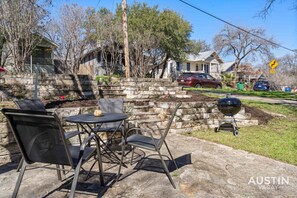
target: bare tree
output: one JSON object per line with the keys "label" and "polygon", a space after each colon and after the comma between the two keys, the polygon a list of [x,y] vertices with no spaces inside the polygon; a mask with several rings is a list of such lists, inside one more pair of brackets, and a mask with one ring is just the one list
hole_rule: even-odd
{"label": "bare tree", "polygon": [[261,70],[264,74],[267,79],[272,82],[276,85],[276,88],[280,88],[283,86],[297,87],[297,77],[296,79],[297,73],[297,54],[292,54],[290,55],[286,55],[281,58],[278,59],[279,64],[277,68],[275,69],[275,73],[271,75],[270,71],[269,62],[267,62],[261,66],[260,67]]}
{"label": "bare tree", "polygon": [[[11,52],[7,51],[4,44],[5,44],[5,39],[3,35],[1,34],[3,34],[2,30],[0,30],[0,35],[1,33],[0,38],[0,67],[4,68],[3,67],[5,66],[7,58],[9,57],[10,53]],[[1,29],[1,26],[0,28]]]}
{"label": "bare tree", "polygon": [[86,33],[90,32],[86,30],[86,9],[75,4],[71,5],[64,5],[60,10],[58,19],[52,22],[50,26],[52,28],[49,32],[50,36],[55,42],[59,44],[59,46],[55,53],[56,53],[56,58],[61,62],[63,69],[71,73],[75,73],[78,71],[82,56],[89,44]]}
{"label": "bare tree", "polygon": [[[297,55],[295,52],[294,54],[288,55],[286,55],[279,59],[279,65],[276,72],[276,75],[274,75],[275,80],[281,80],[282,85],[291,86],[297,86]],[[280,78],[280,75],[284,76],[282,77],[284,78]]]}
{"label": "bare tree", "polygon": [[145,78],[148,73],[154,68],[158,65],[160,58],[164,56],[161,50],[157,50],[160,45],[160,39],[150,33],[146,32],[146,33],[142,32],[144,33],[135,35],[132,43],[130,43],[130,64],[132,68],[131,72],[133,77],[136,77]]}
{"label": "bare tree", "polygon": [[[220,32],[220,33],[216,35],[213,41],[214,45],[214,49],[220,54],[224,56],[233,55],[236,61],[235,73],[236,75],[236,70],[238,65],[244,60],[248,61],[254,61],[258,58],[265,57],[272,57],[271,49],[276,48],[276,46],[272,44],[273,38],[267,39],[265,34],[265,30],[261,28],[256,29],[252,29],[244,28],[248,32],[244,32],[241,30],[237,29],[230,26],[225,26]],[[258,37],[252,35],[257,35],[263,38],[266,38],[265,40]]]}
{"label": "bare tree", "polygon": [[[46,18],[49,14],[45,8],[50,4],[50,1],[44,0],[45,1],[31,0],[14,1],[8,0],[2,0],[0,4],[0,21],[1,29],[4,40],[3,49],[4,53],[3,57],[10,57],[11,65],[16,72],[21,72],[25,70],[24,66],[26,61],[33,50],[36,46],[41,40],[41,36],[44,30],[44,27],[47,21]],[[2,57],[2,63],[4,61]]]}
{"label": "bare tree", "polygon": [[[258,15],[261,17],[266,18],[267,16],[268,15],[269,15],[273,7],[276,2],[281,1],[279,0],[266,0],[266,2],[264,8],[260,11]],[[297,1],[295,0],[293,1],[295,1],[293,7],[296,11],[297,9]]]}
{"label": "bare tree", "polygon": [[110,75],[114,73],[118,67],[122,66],[122,58],[123,54],[122,45],[122,29],[120,21],[115,20],[115,16],[108,10],[103,8],[97,12],[94,9],[88,10],[88,14],[91,33],[89,35],[91,36],[90,41],[97,44],[97,49],[100,50],[101,54],[102,61],[105,67],[106,72]]}

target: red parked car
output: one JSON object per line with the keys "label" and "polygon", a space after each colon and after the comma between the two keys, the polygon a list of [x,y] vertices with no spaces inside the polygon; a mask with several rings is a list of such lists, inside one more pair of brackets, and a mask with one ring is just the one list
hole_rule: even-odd
{"label": "red parked car", "polygon": [[180,76],[177,79],[178,84],[182,86],[188,87],[192,87],[201,88],[201,87],[206,88],[222,88],[222,84],[221,81],[216,79],[210,75],[206,73],[195,73],[188,72],[184,73]]}

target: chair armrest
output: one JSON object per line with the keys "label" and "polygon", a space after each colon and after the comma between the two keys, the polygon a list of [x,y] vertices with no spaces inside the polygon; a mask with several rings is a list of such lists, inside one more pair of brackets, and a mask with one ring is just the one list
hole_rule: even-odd
{"label": "chair armrest", "polygon": [[83,134],[83,132],[76,130],[77,131],[72,131],[64,132],[66,140],[67,139],[69,139],[78,135]]}
{"label": "chair armrest", "polygon": [[[149,129],[153,132],[147,131],[147,132],[150,136],[155,146],[156,149],[158,146],[156,142],[154,136],[153,138],[153,133],[156,134],[154,132],[155,130],[148,126],[148,130]],[[157,129],[158,129],[161,136],[163,139],[163,135],[160,130],[160,129],[156,123]]]}
{"label": "chair armrest", "polygon": [[[144,131],[148,129],[152,130],[153,132],[153,130],[149,128],[144,128],[134,127],[129,129],[124,133],[125,135],[125,139],[126,139],[128,134],[132,131],[137,131],[138,135],[139,133],[139,131]],[[148,132],[150,131],[145,131]]]}
{"label": "chair armrest", "polygon": [[80,147],[79,159],[82,157],[84,152],[85,148],[87,145],[91,140],[96,138],[96,135],[94,134],[92,134],[86,138],[83,142]]}

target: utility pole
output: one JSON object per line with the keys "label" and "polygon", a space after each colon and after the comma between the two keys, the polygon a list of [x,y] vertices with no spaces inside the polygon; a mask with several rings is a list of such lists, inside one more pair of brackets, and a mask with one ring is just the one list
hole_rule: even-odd
{"label": "utility pole", "polygon": [[123,25],[124,41],[124,50],[125,66],[125,72],[126,78],[130,78],[130,71],[129,58],[129,54],[128,39],[127,22],[127,7],[126,0],[122,0],[122,15]]}

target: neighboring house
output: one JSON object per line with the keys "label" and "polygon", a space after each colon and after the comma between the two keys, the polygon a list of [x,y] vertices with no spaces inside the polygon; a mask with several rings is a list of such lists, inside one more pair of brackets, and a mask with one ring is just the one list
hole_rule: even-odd
{"label": "neighboring house", "polygon": [[[257,80],[261,75],[262,74],[261,70],[255,70],[252,65],[250,65],[242,64],[238,67],[237,72],[238,79],[248,82],[252,82]],[[222,64],[221,66],[222,74],[227,73],[233,73],[234,71],[235,66],[235,62],[234,61],[232,62],[227,62]]]}
{"label": "neighboring house", "polygon": [[225,62],[221,64],[221,71],[222,75],[224,73],[232,73],[234,69],[235,65],[236,62],[234,61],[230,61],[232,62]]}
{"label": "neighboring house", "polygon": [[238,69],[237,74],[241,79],[247,82],[253,82],[257,81],[260,76],[262,75],[262,71],[259,69],[255,70],[252,65],[240,65]]}
{"label": "neighboring house", "polygon": [[[164,73],[163,77],[166,78],[172,77],[173,78],[180,73],[189,71],[190,72],[204,72],[209,74],[216,78],[220,78],[221,70],[221,65],[223,62],[222,60],[215,51],[208,51],[204,52],[200,52],[198,55],[194,55],[190,54],[186,59],[186,61],[182,62],[177,62],[173,60],[169,60],[167,63],[166,71]],[[161,73],[161,68],[160,68],[156,70],[155,75],[158,79]]]}
{"label": "neighboring house", "polygon": [[[33,51],[31,56],[27,58],[25,65],[27,69],[28,72],[34,71],[34,65],[38,64],[40,71],[44,73],[55,73],[54,63],[53,54],[53,50],[57,48],[58,46],[57,44],[50,40],[45,37],[43,37],[41,41],[37,44],[36,48]],[[12,71],[13,69],[13,63],[10,57],[8,56],[4,65],[6,69]],[[4,48],[2,53],[1,56],[4,56],[4,53],[6,53]]]}
{"label": "neighboring house", "polygon": [[[101,47],[96,47],[92,49],[87,49],[85,53],[83,54],[79,69],[79,74],[87,74],[92,76],[96,76],[98,75],[100,76],[108,74],[108,73],[105,62],[104,61],[102,52],[100,48]],[[122,54],[122,50],[120,53],[120,61],[116,63],[116,67],[122,67],[123,63],[122,57],[124,57]],[[109,60],[110,60],[108,56],[107,58]]]}

